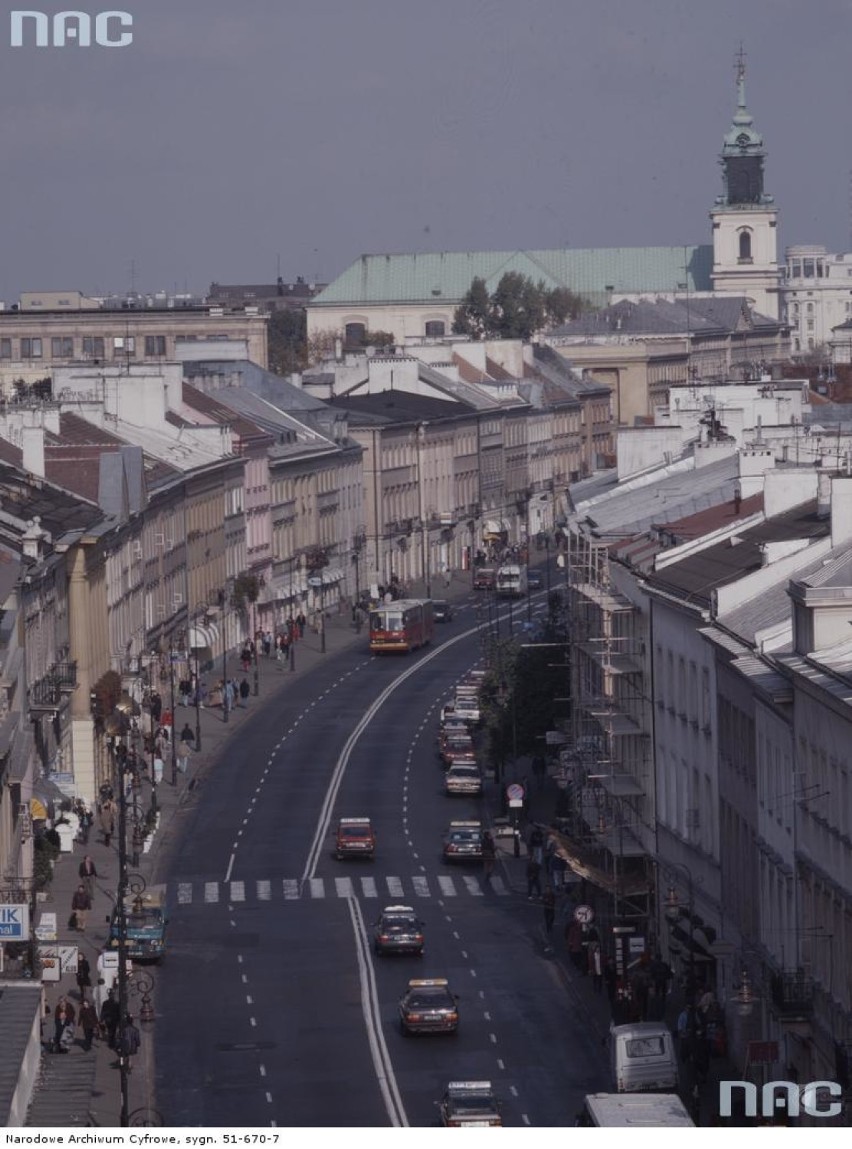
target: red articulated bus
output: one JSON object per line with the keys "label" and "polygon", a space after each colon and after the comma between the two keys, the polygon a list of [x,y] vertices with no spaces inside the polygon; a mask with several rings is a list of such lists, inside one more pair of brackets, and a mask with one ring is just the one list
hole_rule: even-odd
{"label": "red articulated bus", "polygon": [[372,608],[369,615],[369,648],[374,653],[406,652],[414,650],[431,642],[434,632],[432,602],[428,600],[399,600]]}

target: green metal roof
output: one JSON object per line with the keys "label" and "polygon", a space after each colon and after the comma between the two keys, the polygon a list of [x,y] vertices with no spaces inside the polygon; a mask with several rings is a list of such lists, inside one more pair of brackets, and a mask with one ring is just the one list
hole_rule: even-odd
{"label": "green metal roof", "polygon": [[606,302],[609,292],[673,292],[685,283],[691,291],[711,291],[712,245],[620,248],[499,252],[457,252],[363,255],[312,300],[310,307],[396,303],[459,303],[476,277],[484,278],[490,291],[494,289],[504,273],[515,270],[537,282],[542,279],[547,287],[565,287],[598,303]]}

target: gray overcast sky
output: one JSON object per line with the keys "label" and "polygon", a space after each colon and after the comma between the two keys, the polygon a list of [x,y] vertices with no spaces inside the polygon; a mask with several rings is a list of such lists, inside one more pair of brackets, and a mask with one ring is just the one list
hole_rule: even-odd
{"label": "gray overcast sky", "polygon": [[[278,263],[284,278],[331,279],[362,252],[608,246],[710,242],[708,212],[722,184],[717,157],[735,105],[734,56],[741,39],[747,55],[747,101],[768,147],[766,187],[780,206],[781,243],[823,243],[835,251],[851,248],[850,0],[495,0],[112,0],[80,8],[93,13],[114,5],[134,14],[134,43],[125,49],[9,47],[9,11],[31,5],[5,3],[1,30],[4,212],[0,297],[12,302],[21,290],[74,288],[97,293],[128,290],[133,259],[139,290],[206,290],[211,281],[274,281]],[[39,5],[50,13],[73,5]]]}

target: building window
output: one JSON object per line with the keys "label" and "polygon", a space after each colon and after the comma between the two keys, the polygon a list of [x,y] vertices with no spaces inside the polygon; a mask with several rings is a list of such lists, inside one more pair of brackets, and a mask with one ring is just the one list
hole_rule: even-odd
{"label": "building window", "polygon": [[814,331],[814,320],[811,318],[809,318],[806,323],[807,331]]}
{"label": "building window", "polygon": [[427,321],[425,325],[425,336],[435,338],[444,336],[446,334],[444,321],[432,320],[434,321]]}
{"label": "building window", "polygon": [[114,358],[129,357],[135,353],[135,337],[126,336],[128,337],[114,337],[113,341],[114,353]]}
{"label": "building window", "polygon": [[791,277],[795,278],[799,278],[801,275],[801,264],[798,262],[793,262],[791,266]]}
{"label": "building window", "polygon": [[51,352],[52,358],[73,358],[73,337],[52,337],[51,342]]}
{"label": "building window", "polygon": [[808,315],[813,315],[814,311],[814,304],[810,301],[807,305],[807,311]]}
{"label": "building window", "polygon": [[87,358],[104,359],[104,337],[83,337],[82,339],[82,350],[83,356]]}
{"label": "building window", "polygon": [[363,345],[366,334],[366,326],[362,323],[347,323],[345,326],[345,341],[347,345],[354,346],[359,346]]}
{"label": "building window", "polygon": [[813,259],[803,259],[803,274],[804,278],[814,278],[815,272],[815,264]]}
{"label": "building window", "polygon": [[12,342],[11,338],[0,338],[0,359],[12,359]]}
{"label": "building window", "polygon": [[145,355],[149,357],[154,356],[164,357],[166,353],[166,336],[156,335],[158,336],[145,336]]}
{"label": "building window", "polygon": [[39,338],[32,338],[26,337],[21,339],[21,359],[38,359],[42,358],[42,340]]}
{"label": "building window", "polygon": [[741,230],[738,238],[739,246],[739,260],[752,260],[751,232],[747,230]]}

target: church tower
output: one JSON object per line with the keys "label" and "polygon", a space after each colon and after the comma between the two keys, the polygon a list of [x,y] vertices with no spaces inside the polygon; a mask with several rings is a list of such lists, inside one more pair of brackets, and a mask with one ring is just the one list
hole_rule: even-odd
{"label": "church tower", "polygon": [[737,60],[737,106],[730,128],[724,138],[720,161],[723,171],[724,193],[717,197],[710,215],[713,228],[713,262],[712,279],[714,292],[748,297],[756,311],[773,318],[779,318],[779,289],[780,273],[777,261],[777,211],[773,197],[764,193],[764,164],[766,153],[762,137],[754,128],[753,119],[746,106],[744,56],[741,49]]}

